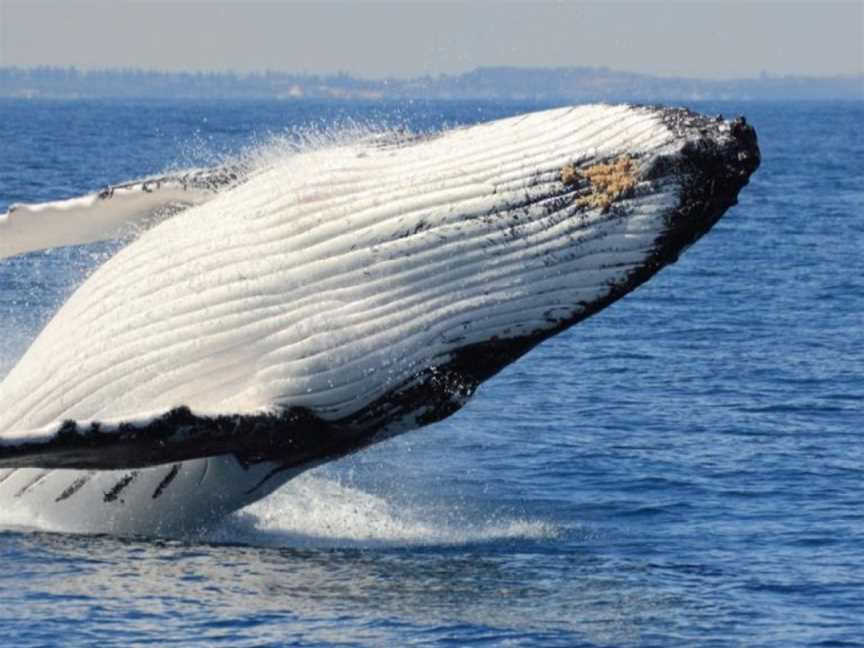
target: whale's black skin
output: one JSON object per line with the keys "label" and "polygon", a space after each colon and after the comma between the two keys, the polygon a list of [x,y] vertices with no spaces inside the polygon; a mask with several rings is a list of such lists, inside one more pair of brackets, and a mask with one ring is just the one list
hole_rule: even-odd
{"label": "whale's black skin", "polygon": [[[537,333],[467,345],[454,352],[446,365],[420,370],[411,380],[343,420],[325,421],[306,409],[295,407],[265,414],[201,417],[182,406],[144,424],[125,423],[109,427],[96,422],[82,425],[68,420],[49,441],[0,445],[0,468],[38,467],[95,470],[128,469],[178,462],[195,458],[232,454],[244,465],[275,461],[278,470],[319,463],[348,454],[402,430],[389,428],[408,418],[414,428],[438,421],[459,410],[480,384],[545,340],[596,313],[638,287],[664,267],[676,261],[680,253],[710,229],[730,206],[737,204],[737,196],[761,161],[755,131],[742,117],[728,123],[681,109],[663,109],[663,122],[675,133],[686,137],[688,142],[678,155],[657,159],[645,177],[673,174],[683,179],[679,205],[671,212],[665,232],[657,238],[652,255],[601,299],[582,305],[575,315]],[[571,200],[578,188],[561,187],[560,200]],[[557,208],[553,200],[548,209]]]}

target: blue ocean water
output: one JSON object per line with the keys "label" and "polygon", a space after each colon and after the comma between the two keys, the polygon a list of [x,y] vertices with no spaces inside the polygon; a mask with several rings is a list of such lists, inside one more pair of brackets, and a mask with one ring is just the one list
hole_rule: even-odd
{"label": "blue ocean water", "polygon": [[[257,645],[840,646],[864,645],[864,167],[864,103],[696,103],[701,112],[745,113],[758,132],[764,161],[735,208],[676,264],[609,309],[541,346],[483,387],[464,410],[442,422],[308,473],[205,537],[184,540],[120,539],[0,529],[0,641],[4,645]],[[1,101],[0,111],[0,212],[10,203],[65,197],[165,169],[215,162],[310,128],[337,129],[359,124],[431,130],[545,107],[525,104],[449,103],[178,102]],[[0,376],[5,374],[60,303],[112,247],[92,246],[36,254],[0,263]]]}

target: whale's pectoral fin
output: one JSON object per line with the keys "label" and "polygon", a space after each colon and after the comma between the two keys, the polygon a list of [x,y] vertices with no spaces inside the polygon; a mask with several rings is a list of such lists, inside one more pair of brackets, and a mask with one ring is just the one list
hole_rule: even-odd
{"label": "whale's pectoral fin", "polygon": [[0,214],[0,259],[17,256],[29,252],[57,247],[90,243],[118,238],[153,225],[164,217],[191,206],[207,202],[221,189],[234,186],[246,180],[247,172],[241,166],[191,170],[175,174],[158,176],[107,187],[101,191],[70,199],[40,203],[11,205],[6,213]]}
{"label": "whale's pectoral fin", "polygon": [[366,441],[354,428],[325,421],[303,408],[292,408],[272,413],[222,415],[210,417],[196,415],[187,408],[181,407],[149,420],[108,425],[95,422],[84,424],[68,421],[52,433],[26,437],[0,439],[0,468],[31,468],[105,470],[139,468],[205,457],[232,454],[243,464],[254,464],[265,460],[279,462],[287,467],[342,455],[363,445]]}

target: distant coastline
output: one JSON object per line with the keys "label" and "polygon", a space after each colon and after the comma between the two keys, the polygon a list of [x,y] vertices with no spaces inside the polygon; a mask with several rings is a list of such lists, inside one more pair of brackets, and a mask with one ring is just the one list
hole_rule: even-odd
{"label": "distant coastline", "polygon": [[210,72],[169,72],[133,69],[82,70],[72,67],[0,67],[0,97],[64,99],[82,98],[249,99],[395,100],[418,99],[558,101],[751,100],[864,100],[864,75],[827,77],[777,76],[764,74],[757,78],[722,80],[662,77],[589,67],[542,68],[487,67],[456,75],[425,76],[411,79],[362,79],[345,74],[315,75],[268,71],[256,73]]}

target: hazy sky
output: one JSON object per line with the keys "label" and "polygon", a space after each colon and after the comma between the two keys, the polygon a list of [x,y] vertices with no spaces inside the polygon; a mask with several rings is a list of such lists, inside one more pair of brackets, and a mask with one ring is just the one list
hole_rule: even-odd
{"label": "hazy sky", "polygon": [[511,3],[473,2],[316,2],[109,2],[0,0],[0,65],[72,65],[91,68],[131,66],[170,70],[277,70],[317,73],[343,71],[367,77],[454,73],[488,65],[549,66],[603,66],[652,74],[706,77],[756,76],[761,72],[823,75],[864,73],[864,0],[849,2],[725,2],[692,0],[688,2],[530,2]]}

